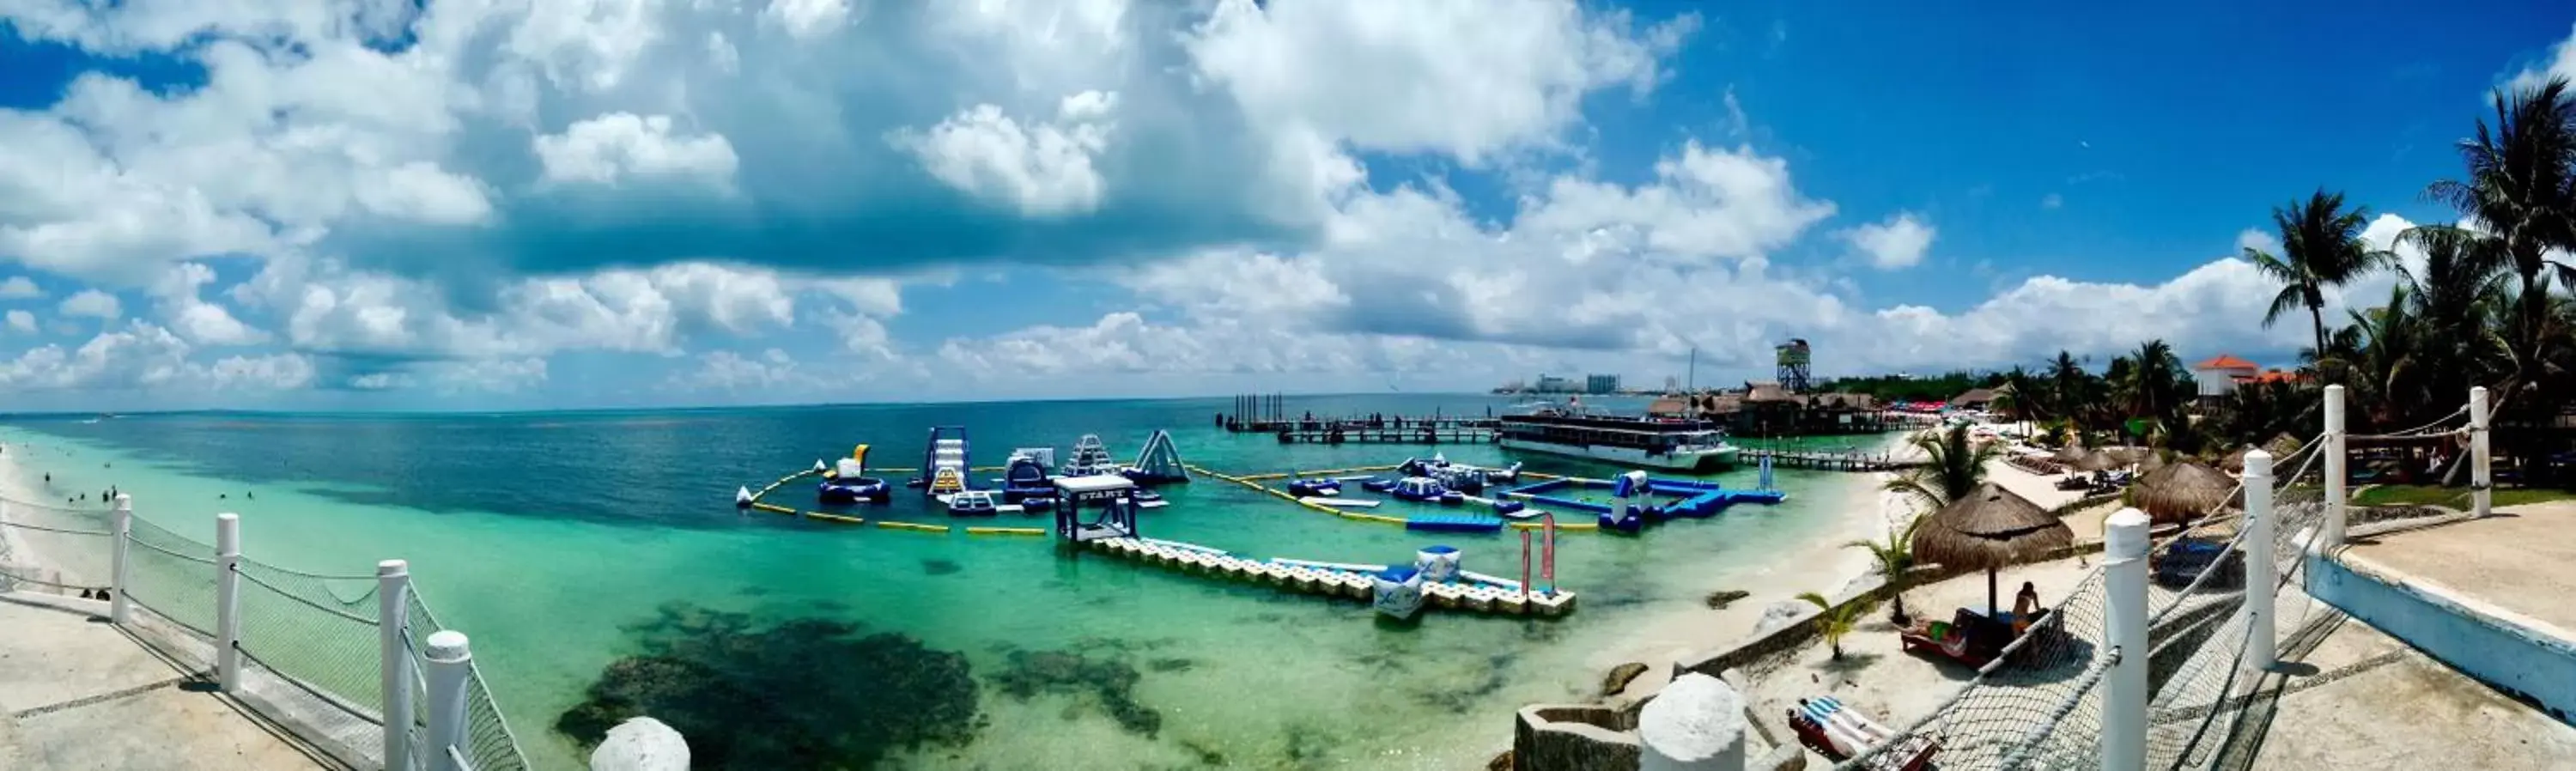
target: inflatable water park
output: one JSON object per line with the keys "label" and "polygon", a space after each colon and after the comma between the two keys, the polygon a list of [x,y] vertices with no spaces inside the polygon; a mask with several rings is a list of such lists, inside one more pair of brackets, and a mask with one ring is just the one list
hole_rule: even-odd
{"label": "inflatable water park", "polygon": [[[870,468],[871,444],[856,444],[845,457],[823,460],[757,488],[738,487],[735,507],[828,523],[908,532],[978,536],[1049,536],[1072,552],[1102,554],[1188,574],[1275,587],[1282,591],[1364,601],[1383,619],[1414,621],[1425,609],[1499,615],[1561,616],[1573,610],[1576,594],[1554,585],[1553,553],[1559,531],[1641,535],[1648,525],[1716,516],[1736,505],[1770,505],[1785,501],[1765,461],[1755,488],[1732,488],[1707,480],[1653,476],[1640,469],[1601,479],[1538,473],[1520,465],[1484,466],[1452,461],[1438,454],[1375,466],[1246,474],[1223,473],[1185,463],[1167,431],[1154,431],[1130,460],[1122,462],[1098,435],[1082,435],[1061,456],[1054,447],[1014,447],[999,465],[977,466],[965,426],[930,427],[915,468]],[[1412,533],[1487,536],[1517,533],[1521,542],[1516,577],[1464,570],[1466,550],[1444,542],[1421,545],[1409,562],[1334,561],[1283,556],[1252,556],[1205,545],[1148,537],[1141,530],[1145,512],[1170,504],[1155,488],[1188,483],[1204,475],[1343,521],[1400,527]],[[945,521],[911,521],[867,513],[896,510],[893,478],[917,492],[921,510],[946,514]],[[781,503],[811,476],[815,493],[810,507]],[[1009,525],[1009,515],[1050,519]]]}

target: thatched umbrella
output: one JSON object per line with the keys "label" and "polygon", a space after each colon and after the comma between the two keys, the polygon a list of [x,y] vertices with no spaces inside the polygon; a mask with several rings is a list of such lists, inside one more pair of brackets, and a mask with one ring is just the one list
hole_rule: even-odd
{"label": "thatched umbrella", "polygon": [[2196,462],[2183,462],[2171,464],[2141,476],[2134,487],[2133,503],[2151,515],[2155,522],[2190,522],[2211,511],[2231,504],[2237,483],[2222,472]]}
{"label": "thatched umbrella", "polygon": [[1911,546],[1915,560],[1966,570],[1985,569],[1989,580],[1989,617],[1997,611],[1997,573],[2001,567],[2023,562],[2072,544],[2075,535],[2059,518],[2028,500],[1988,481],[1936,512],[1916,530]]}

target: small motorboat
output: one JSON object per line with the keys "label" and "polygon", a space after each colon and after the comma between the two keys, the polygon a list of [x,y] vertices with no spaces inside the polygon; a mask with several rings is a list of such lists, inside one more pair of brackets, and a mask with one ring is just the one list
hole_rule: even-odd
{"label": "small motorboat", "polygon": [[964,490],[949,495],[947,499],[948,512],[952,516],[992,516],[1001,509],[990,491],[978,490]]}

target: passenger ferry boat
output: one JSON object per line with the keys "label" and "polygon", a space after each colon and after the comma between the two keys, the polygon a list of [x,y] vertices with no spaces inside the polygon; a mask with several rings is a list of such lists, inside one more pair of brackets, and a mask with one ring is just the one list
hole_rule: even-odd
{"label": "passenger ferry boat", "polygon": [[1733,464],[1741,450],[1725,441],[1725,431],[1706,421],[1591,414],[1548,405],[1523,415],[1508,415],[1500,418],[1502,448],[1540,452],[1604,461],[1622,465],[1674,471],[1706,471]]}

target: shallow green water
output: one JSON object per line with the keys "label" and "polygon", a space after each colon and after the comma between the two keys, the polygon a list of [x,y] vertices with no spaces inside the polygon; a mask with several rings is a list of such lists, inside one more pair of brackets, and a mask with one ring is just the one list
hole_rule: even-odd
{"label": "shallow green water", "polygon": [[[192,537],[210,539],[214,511],[241,511],[249,555],[288,567],[363,574],[380,558],[408,558],[422,590],[448,624],[466,631],[525,747],[543,768],[572,767],[577,750],[550,727],[614,659],[637,650],[633,626],[675,601],[769,620],[811,617],[849,620],[963,654],[982,682],[977,707],[990,719],[970,743],[896,754],[889,766],[978,768],[1297,767],[1454,768],[1474,766],[1509,744],[1510,711],[1524,703],[1586,695],[1649,619],[1695,607],[1705,593],[1820,531],[1826,510],[1861,504],[1862,477],[1781,470],[1790,503],[1653,528],[1641,539],[1568,532],[1560,537],[1559,584],[1582,593],[1580,610],[1561,622],[1432,614],[1411,628],[1379,624],[1365,604],[1276,593],[1104,558],[1061,554],[1046,538],[942,536],[739,514],[728,504],[735,485],[758,486],[862,440],[877,445],[877,466],[912,466],[930,422],[965,423],[974,429],[979,464],[997,463],[1012,445],[1069,446],[1078,433],[1100,433],[1123,458],[1155,427],[1170,427],[1190,462],[1236,473],[1391,463],[1423,447],[1282,446],[1264,435],[1233,436],[1205,427],[1221,400],[421,417],[209,415],[22,421],[0,432],[25,474],[52,473],[61,496],[115,485],[135,496],[141,516]],[[1519,537],[1414,533],[1326,516],[1214,480],[1166,489],[1172,505],[1143,515],[1144,534],[1259,555],[1377,563],[1409,560],[1416,547],[1443,542],[1465,550],[1468,569],[1505,575],[1519,572]],[[1101,695],[1077,690],[1017,698],[990,685],[1015,651],[1068,651],[1135,670],[1131,700],[1161,718],[1151,734],[1114,720]],[[1291,400],[1292,411],[1474,412],[1494,403],[1477,397],[1392,397]],[[858,514],[942,523],[948,520],[900,491],[897,506]],[[1492,446],[1437,447],[1454,460],[1497,464],[1510,459]],[[1533,468],[1603,476],[1610,470],[1525,456]],[[777,500],[802,507],[812,500],[800,483]],[[1717,477],[1750,486],[1752,472]]]}

